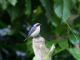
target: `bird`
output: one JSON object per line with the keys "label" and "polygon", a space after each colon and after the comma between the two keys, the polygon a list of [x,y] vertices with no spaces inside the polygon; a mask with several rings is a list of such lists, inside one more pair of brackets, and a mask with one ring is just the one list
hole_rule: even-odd
{"label": "bird", "polygon": [[31,28],[28,33],[28,37],[35,37],[39,36],[40,30],[40,28],[41,24],[39,23],[35,23]]}

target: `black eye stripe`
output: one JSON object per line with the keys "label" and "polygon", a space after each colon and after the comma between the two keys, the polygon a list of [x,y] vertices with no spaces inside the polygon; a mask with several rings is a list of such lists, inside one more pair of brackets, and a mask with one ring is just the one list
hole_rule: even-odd
{"label": "black eye stripe", "polygon": [[35,25],[37,26],[41,25],[39,24]]}
{"label": "black eye stripe", "polygon": [[32,26],[40,26],[42,24],[38,23],[34,25]]}
{"label": "black eye stripe", "polygon": [[41,24],[36,25],[39,26]]}

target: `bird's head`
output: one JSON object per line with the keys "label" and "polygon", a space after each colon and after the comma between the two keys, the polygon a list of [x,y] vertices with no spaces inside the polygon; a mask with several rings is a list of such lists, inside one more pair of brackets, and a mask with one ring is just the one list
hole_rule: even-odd
{"label": "bird's head", "polygon": [[37,23],[32,26],[37,27],[41,25],[40,23]]}

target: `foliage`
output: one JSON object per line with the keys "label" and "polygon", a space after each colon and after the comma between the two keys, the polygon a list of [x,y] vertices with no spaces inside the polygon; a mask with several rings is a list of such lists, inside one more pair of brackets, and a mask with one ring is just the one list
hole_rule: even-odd
{"label": "foliage", "polygon": [[28,39],[25,43],[24,40],[27,36],[28,31],[32,24],[38,22],[42,24],[41,29],[41,35],[45,37],[47,41],[47,45],[50,46],[54,43],[56,47],[56,49],[54,53],[53,54],[53,59],[56,60],[68,60],[66,59],[73,60],[80,60],[80,54],[78,54],[80,49],[80,0],[0,0],[0,49],[0,60],[11,60],[12,57],[13,59],[14,60],[24,60],[29,59],[27,60],[32,60],[33,56],[34,56],[33,51],[31,45],[32,45],[31,41],[32,43],[31,39]]}

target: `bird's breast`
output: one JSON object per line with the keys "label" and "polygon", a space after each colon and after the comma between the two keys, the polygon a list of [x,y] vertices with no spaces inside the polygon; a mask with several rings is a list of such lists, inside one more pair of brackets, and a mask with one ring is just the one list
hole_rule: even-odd
{"label": "bird's breast", "polygon": [[31,35],[31,37],[35,37],[35,36],[39,35],[40,31],[40,27],[39,25]]}

